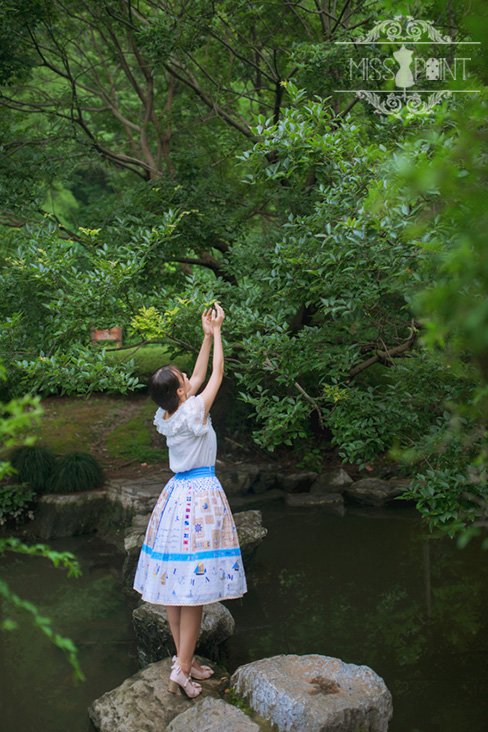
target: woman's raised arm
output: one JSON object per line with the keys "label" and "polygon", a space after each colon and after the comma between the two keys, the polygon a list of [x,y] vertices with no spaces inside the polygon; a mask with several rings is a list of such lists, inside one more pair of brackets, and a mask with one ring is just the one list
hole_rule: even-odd
{"label": "woman's raised arm", "polygon": [[213,333],[213,350],[212,373],[207,385],[201,394],[205,405],[205,411],[204,424],[206,421],[207,415],[214,401],[220,387],[223,378],[224,368],[224,359],[222,342],[221,337],[221,328],[225,315],[223,310],[219,303],[215,303],[215,310],[212,311],[211,322]]}

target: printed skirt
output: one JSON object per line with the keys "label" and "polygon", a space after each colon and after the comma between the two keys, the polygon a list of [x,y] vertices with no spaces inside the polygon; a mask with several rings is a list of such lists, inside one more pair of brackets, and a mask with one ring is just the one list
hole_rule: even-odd
{"label": "printed skirt", "polygon": [[133,588],[142,595],[142,599],[153,604],[187,606],[208,604],[222,600],[242,597],[247,588],[237,532],[227,498],[213,467],[206,467],[175,474],[164,487],[150,517],[136,571]]}

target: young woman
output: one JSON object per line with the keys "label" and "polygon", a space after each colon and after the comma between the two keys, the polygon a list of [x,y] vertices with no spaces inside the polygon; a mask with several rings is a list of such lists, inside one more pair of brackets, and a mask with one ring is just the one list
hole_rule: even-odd
{"label": "young woman", "polygon": [[[215,474],[216,440],[209,413],[222,381],[224,361],[221,334],[224,312],[217,302],[214,310],[205,310],[202,315],[203,341],[191,378],[172,365],[161,368],[151,377],[149,388],[151,397],[159,407],[154,420],[157,430],[166,436],[170,467],[175,474],[164,487],[150,518],[139,559],[133,586],[146,602],[166,605],[171,630],[177,652],[170,675],[169,690],[175,693],[179,685],[188,697],[197,697],[202,687],[191,679],[206,679],[214,672],[208,667],[201,667],[193,657],[200,627],[203,605],[226,599],[242,597],[247,590],[239,543],[232,515],[223,489]],[[205,379],[212,341],[213,345],[213,363],[211,377],[201,394],[195,396]]]}

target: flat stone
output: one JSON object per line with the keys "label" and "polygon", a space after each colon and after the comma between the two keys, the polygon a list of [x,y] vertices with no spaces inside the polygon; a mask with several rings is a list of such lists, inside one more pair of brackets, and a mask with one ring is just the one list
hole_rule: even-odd
{"label": "flat stone", "polygon": [[207,698],[201,702],[176,717],[167,727],[165,732],[259,732],[260,727],[249,719],[240,709],[221,700]]}
{"label": "flat stone", "polygon": [[352,500],[362,504],[377,507],[381,507],[392,501],[404,492],[403,486],[396,481],[387,481],[376,478],[366,478],[353,483],[345,489],[346,496]]}
{"label": "flat stone", "polygon": [[320,507],[325,509],[329,512],[342,516],[347,512],[344,506],[344,501],[341,495],[336,493],[315,494],[307,493],[301,493],[297,494],[287,494],[285,501],[287,505],[295,507]]}
{"label": "flat stone", "polygon": [[347,486],[352,484],[352,479],[343,468],[335,468],[333,469],[319,474],[313,483],[310,489],[310,493],[316,493],[320,494],[327,493],[340,493],[342,494]]}
{"label": "flat stone", "polygon": [[393,712],[391,695],[383,680],[370,667],[344,663],[339,659],[318,655],[282,655],[253,662],[237,669],[231,679],[231,685],[253,710],[273,724],[282,732],[358,732],[362,730],[369,732],[386,732]]}
{"label": "flat stone", "polygon": [[[175,649],[169,625],[166,606],[143,602],[133,611],[133,622],[136,638],[138,662],[141,667],[145,666],[175,654]],[[220,603],[214,603],[208,605],[204,605],[201,625],[196,647],[200,653],[211,658],[216,658],[218,654],[218,647],[234,633],[235,623],[229,609]]]}
{"label": "flat stone", "polygon": [[257,548],[267,534],[267,530],[262,524],[262,515],[260,510],[249,510],[234,514],[234,520],[238,536],[243,562],[246,563],[251,559]]}
{"label": "flat stone", "polygon": [[202,682],[203,690],[197,699],[192,700],[180,693],[173,694],[168,691],[168,681],[171,668],[171,658],[151,664],[127,679],[118,687],[106,693],[92,703],[88,709],[88,715],[97,732],[163,732],[171,721],[180,714],[209,697],[219,697],[222,675],[217,668],[213,678]]}
{"label": "flat stone", "polygon": [[304,472],[295,474],[281,475],[280,481],[281,487],[287,492],[293,493],[308,492],[310,489],[318,474],[314,472]]}
{"label": "flat stone", "polygon": [[257,494],[249,494],[245,496],[229,496],[228,500],[232,511],[240,511],[248,509],[257,509],[262,506],[284,500],[287,493],[280,489],[274,488],[265,492]]}
{"label": "flat stone", "polygon": [[168,468],[150,476],[137,478],[132,480],[120,479],[114,479],[109,482],[108,487],[108,498],[111,502],[120,504],[123,509],[127,511],[131,511],[135,514],[143,514],[151,512],[164,486],[174,474],[169,468]]}
{"label": "flat stone", "polygon": [[95,531],[106,508],[107,502],[107,490],[94,490],[84,492],[64,494],[45,494],[38,497],[34,519],[29,526],[29,530],[32,534],[45,540],[79,535]]}

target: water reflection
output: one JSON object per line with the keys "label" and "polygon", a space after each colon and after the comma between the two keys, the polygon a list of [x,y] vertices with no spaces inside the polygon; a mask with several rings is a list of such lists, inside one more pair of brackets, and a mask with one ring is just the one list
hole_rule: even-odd
{"label": "water reflection", "polygon": [[[86,712],[88,705],[106,691],[115,687],[138,670],[130,613],[123,591],[120,572],[123,556],[96,537],[92,535],[48,542],[53,549],[73,552],[80,561],[83,573],[80,578],[67,578],[67,574],[44,559],[7,553],[0,563],[0,574],[18,595],[35,603],[42,615],[52,618],[54,630],[72,639],[79,649],[80,664],[87,681],[74,686],[71,669],[62,652],[20,615],[15,616],[20,630],[0,633],[0,729],[4,732],[86,732],[91,729]],[[14,617],[9,608],[8,617]]]}
{"label": "water reflection", "polygon": [[343,519],[298,509],[270,507],[264,510],[264,522],[269,531],[249,574],[251,591],[241,606],[228,603],[238,623],[238,634],[226,644],[230,665],[234,666],[260,657],[282,653],[319,653],[339,657],[348,662],[369,665],[384,678],[394,697],[394,718],[390,732],[486,732],[488,707],[486,684],[488,633],[485,610],[487,598],[487,555],[474,545],[460,552],[450,539],[436,540],[427,535],[416,514],[407,508],[378,513],[349,514]]}

